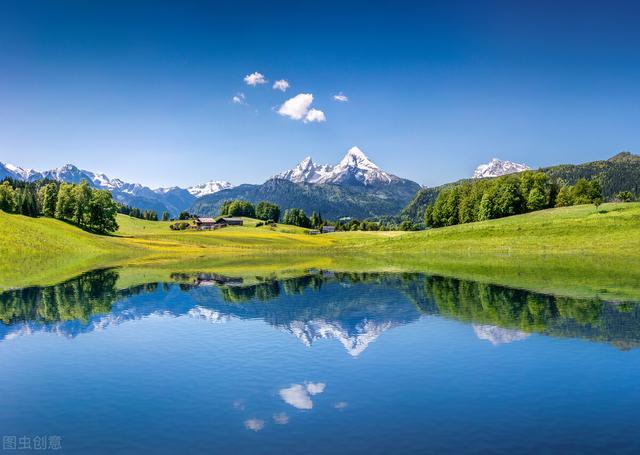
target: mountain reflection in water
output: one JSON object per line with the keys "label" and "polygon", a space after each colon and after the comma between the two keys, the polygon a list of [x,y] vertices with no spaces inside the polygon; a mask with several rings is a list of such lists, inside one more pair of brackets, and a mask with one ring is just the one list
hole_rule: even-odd
{"label": "mountain reflection in water", "polygon": [[248,279],[211,274],[173,274],[169,283],[150,283],[125,289],[117,289],[118,269],[91,272],[54,286],[28,288],[0,293],[0,341],[37,332],[49,332],[71,337],[151,316],[200,318],[216,324],[232,320],[261,320],[278,329],[291,333],[307,346],[321,339],[336,339],[355,358],[385,331],[414,322],[423,316],[434,315],[470,323],[476,336],[495,345],[526,340],[532,332],[557,337],[578,338],[608,343],[622,349],[636,348],[640,341],[640,310],[637,304],[620,304],[594,299],[578,299],[541,294],[471,281],[419,274],[363,273],[335,273],[324,271],[312,271],[302,276],[280,280],[266,277]]}

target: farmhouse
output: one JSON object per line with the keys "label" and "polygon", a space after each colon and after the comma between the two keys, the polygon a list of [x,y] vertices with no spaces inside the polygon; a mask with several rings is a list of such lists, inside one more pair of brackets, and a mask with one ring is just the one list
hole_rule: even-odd
{"label": "farmhouse", "polygon": [[212,229],[217,223],[215,219],[214,218],[200,217],[196,217],[194,220],[196,228],[199,229]]}
{"label": "farmhouse", "polygon": [[220,224],[224,224],[230,226],[242,226],[243,224],[243,219],[238,217],[220,217],[222,218],[218,218],[217,223]]}
{"label": "farmhouse", "polygon": [[334,226],[330,226],[326,225],[328,226],[323,226],[321,227],[321,231],[323,234],[326,233],[331,233],[335,232],[335,228]]}
{"label": "farmhouse", "polygon": [[194,220],[195,225],[194,228],[198,230],[213,230],[228,226],[242,226],[243,222],[242,218],[230,217],[221,217],[216,219],[208,217],[196,217]]}

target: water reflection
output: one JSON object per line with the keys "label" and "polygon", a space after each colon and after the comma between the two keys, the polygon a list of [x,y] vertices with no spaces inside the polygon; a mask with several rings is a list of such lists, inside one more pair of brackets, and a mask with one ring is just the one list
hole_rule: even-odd
{"label": "water reflection", "polygon": [[293,384],[289,387],[281,389],[279,392],[280,397],[288,404],[298,409],[305,410],[309,410],[313,408],[313,402],[311,398],[313,395],[317,395],[324,392],[326,384],[322,383],[314,383],[310,382],[303,384]]}
{"label": "water reflection", "polygon": [[[337,339],[351,356],[358,356],[385,331],[410,323],[426,315],[436,315],[471,323],[476,337],[496,345],[526,340],[532,332],[559,337],[578,338],[609,343],[621,349],[636,348],[640,342],[640,310],[637,304],[620,304],[593,299],[578,299],[541,294],[471,281],[419,274],[343,273],[312,271],[302,276],[280,280],[270,277],[232,277],[213,274],[172,274],[172,283],[150,283],[125,289],[117,289],[118,270],[103,270],[85,274],[58,285],[8,291],[0,294],[0,339],[6,340],[36,332],[49,332],[71,337],[154,315],[175,317],[186,316],[217,324],[233,320],[259,319],[276,328],[290,333],[307,346],[321,339]],[[295,384],[281,391],[282,399],[300,409],[311,409],[311,397],[321,384]],[[259,425],[252,423],[251,427],[257,431]]]}

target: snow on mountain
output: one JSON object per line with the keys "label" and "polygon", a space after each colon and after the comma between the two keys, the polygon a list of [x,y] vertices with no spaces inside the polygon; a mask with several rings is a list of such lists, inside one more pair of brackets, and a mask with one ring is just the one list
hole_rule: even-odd
{"label": "snow on mountain", "polygon": [[[9,164],[0,163],[0,178],[10,177],[17,180],[32,181],[47,179],[70,183],[79,183],[83,179],[87,180],[93,186],[100,189],[107,189],[111,191],[135,195],[152,192],[161,195],[167,194],[173,191],[183,189],[178,187],[160,188],[153,190],[138,183],[129,183],[117,178],[111,178],[100,172],[95,173],[91,171],[83,170],[71,164],[67,164],[61,167],[44,171],[38,171]],[[211,180],[205,183],[187,188],[188,192],[195,197],[199,197],[225,189],[232,188],[232,184],[226,181]]]}
{"label": "snow on mountain", "polygon": [[355,146],[348,150],[346,154],[340,162],[336,165],[323,165],[315,164],[311,157],[307,157],[303,160],[294,168],[275,175],[272,179],[283,179],[291,181],[295,183],[310,183],[314,184],[335,183],[358,183],[366,185],[381,183],[390,183],[402,180],[398,177],[388,173],[382,170],[369,159],[362,150]]}
{"label": "snow on mountain", "polygon": [[282,172],[272,178],[275,178],[289,180],[296,183],[319,183],[325,180],[330,176],[334,166],[326,165],[316,165],[310,156],[308,156],[292,169]]}
{"label": "snow on mountain", "polygon": [[375,339],[385,331],[395,327],[395,324],[389,321],[378,323],[366,320],[360,322],[353,331],[345,327],[338,321],[330,321],[323,319],[314,319],[307,321],[295,320],[284,326],[284,329],[288,331],[298,338],[304,345],[310,347],[314,341],[322,339],[337,339],[351,356],[356,357],[362,353]]}
{"label": "snow on mountain", "polygon": [[22,168],[9,163],[3,165],[0,162],[0,166],[3,166],[4,166],[7,176],[11,177],[15,179],[24,180],[29,180],[31,176],[39,173],[31,169]]}
{"label": "snow on mountain", "polygon": [[474,324],[473,327],[474,332],[479,339],[488,341],[494,345],[506,344],[518,341],[526,340],[530,335],[529,333],[511,329],[507,329],[496,326],[486,325],[480,325]]}
{"label": "snow on mountain", "polygon": [[194,196],[198,198],[207,195],[212,194],[225,189],[229,189],[235,186],[226,181],[212,180],[205,183],[193,186],[187,188],[187,191]]}
{"label": "snow on mountain", "polygon": [[495,158],[494,158],[488,163],[479,165],[474,172],[473,178],[479,178],[496,177],[509,174],[520,172],[531,169],[528,165],[516,163]]}

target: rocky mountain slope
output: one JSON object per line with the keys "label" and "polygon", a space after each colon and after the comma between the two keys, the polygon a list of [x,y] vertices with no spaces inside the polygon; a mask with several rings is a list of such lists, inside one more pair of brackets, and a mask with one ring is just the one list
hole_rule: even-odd
{"label": "rocky mountain slope", "polygon": [[376,165],[357,147],[352,147],[337,165],[316,165],[309,156],[292,169],[280,173],[260,185],[243,185],[200,198],[191,206],[191,212],[203,215],[215,215],[224,201],[231,199],[240,199],[255,203],[266,201],[278,204],[283,211],[288,208],[302,208],[306,213],[319,212],[324,218],[335,219],[346,216],[361,218],[395,215],[406,205],[420,188],[417,183],[396,176],[382,170]]}

